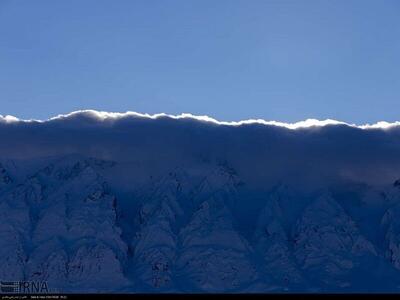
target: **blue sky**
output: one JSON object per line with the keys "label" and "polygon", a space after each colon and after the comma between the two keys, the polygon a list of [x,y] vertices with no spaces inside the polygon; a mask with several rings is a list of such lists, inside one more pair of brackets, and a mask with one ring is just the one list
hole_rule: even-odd
{"label": "blue sky", "polygon": [[255,118],[291,122],[311,118],[331,118],[354,123],[400,120],[400,0],[301,0],[217,0],[108,0],[29,1],[15,0],[0,0],[0,115],[10,114],[24,118],[43,118],[80,109],[92,109],[123,112],[128,110],[146,113],[182,113],[205,114],[221,120],[237,120]]}

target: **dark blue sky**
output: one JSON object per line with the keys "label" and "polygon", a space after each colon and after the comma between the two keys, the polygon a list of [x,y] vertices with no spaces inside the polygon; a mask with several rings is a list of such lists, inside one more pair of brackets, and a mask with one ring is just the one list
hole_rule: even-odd
{"label": "dark blue sky", "polygon": [[112,111],[126,111],[206,114],[221,120],[236,120],[254,118],[292,122],[309,118],[330,118],[357,123],[375,122],[379,120],[394,121],[400,119],[400,0],[318,0],[269,1],[265,0],[117,0],[92,0],[44,1],[0,0],[0,114],[10,114],[24,118],[43,118],[80,109],[92,109]]}

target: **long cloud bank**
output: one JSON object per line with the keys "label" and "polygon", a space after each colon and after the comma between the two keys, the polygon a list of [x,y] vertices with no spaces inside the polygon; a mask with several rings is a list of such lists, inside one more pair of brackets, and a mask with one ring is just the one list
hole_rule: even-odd
{"label": "long cloud bank", "polygon": [[254,124],[260,124],[270,126],[277,126],[292,129],[315,127],[315,126],[320,127],[330,125],[343,125],[363,129],[387,129],[400,126],[400,121],[392,122],[381,121],[373,124],[358,125],[330,119],[323,120],[309,119],[293,123],[289,123],[276,121],[269,121],[262,119],[252,119],[237,121],[220,121],[211,117],[203,115],[202,116],[185,113],[178,115],[171,115],[163,113],[155,114],[152,115],[129,111],[124,113],[89,110],[82,110],[56,116],[46,120],[28,119],[20,119],[12,115],[0,116],[0,122],[5,123],[28,122],[36,122],[40,123],[59,120],[72,119],[77,116],[82,116],[99,121],[106,121],[110,122],[132,117],[135,118],[142,118],[155,119],[160,118],[183,119],[191,119],[203,122],[208,122],[220,125],[236,126]]}
{"label": "long cloud bank", "polygon": [[308,120],[292,124],[261,120],[251,120],[236,122],[221,122],[206,116],[195,116],[188,114],[173,116],[164,114],[150,115],[131,112],[123,113],[115,113],[86,110],[58,116],[45,121],[35,120],[22,120],[10,116],[0,117],[0,159],[29,159],[72,154],[91,156],[123,162],[132,162],[151,173],[176,167],[195,168],[206,164],[227,163],[236,169],[246,181],[262,185],[267,182],[275,182],[282,180],[314,184],[318,181],[341,182],[355,182],[373,184],[387,184],[400,177],[400,123],[381,123],[360,126],[332,120]]}

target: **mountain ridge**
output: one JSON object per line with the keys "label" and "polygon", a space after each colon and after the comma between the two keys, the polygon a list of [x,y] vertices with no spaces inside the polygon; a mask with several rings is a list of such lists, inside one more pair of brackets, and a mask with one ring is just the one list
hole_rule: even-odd
{"label": "mountain ridge", "polygon": [[[329,189],[304,195],[287,185],[279,183],[271,190],[262,192],[253,200],[249,188],[228,162],[200,167],[192,172],[186,168],[175,168],[157,179],[149,178],[145,185],[134,187],[128,197],[118,197],[118,188],[102,177],[114,168],[121,168],[121,163],[83,156],[75,155],[45,161],[23,179],[6,180],[6,188],[0,186],[0,204],[2,215],[2,263],[8,266],[0,275],[2,279],[46,280],[56,289],[67,291],[189,292],[251,292],[341,291],[397,291],[400,282],[399,245],[400,228],[397,223],[400,200],[400,193],[395,182],[391,183],[392,200],[388,202],[380,193],[370,194],[374,201],[367,198],[366,204],[350,212],[338,203],[347,201],[350,208],[359,203],[333,197]],[[369,228],[358,221],[357,211],[370,209],[377,205],[382,207],[379,215],[385,248],[377,251],[378,240],[369,241],[361,233]],[[251,221],[243,208],[255,205],[258,217]],[[390,275],[390,282],[376,281],[381,273]],[[363,286],[360,282],[374,282],[373,286]],[[122,214],[129,205],[131,214]],[[3,165],[1,174],[9,174]],[[126,228],[133,233],[124,235]],[[380,272],[375,274],[371,264]],[[369,189],[364,187],[363,192],[369,194]]]}

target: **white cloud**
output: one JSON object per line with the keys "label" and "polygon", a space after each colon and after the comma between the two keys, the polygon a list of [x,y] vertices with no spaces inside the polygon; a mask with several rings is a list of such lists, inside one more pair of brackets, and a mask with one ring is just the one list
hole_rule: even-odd
{"label": "white cloud", "polygon": [[314,127],[321,127],[329,125],[345,125],[351,127],[363,129],[388,129],[400,126],[400,122],[399,121],[391,123],[382,121],[372,124],[357,125],[335,120],[329,119],[324,120],[310,119],[293,123],[289,123],[276,121],[269,121],[262,119],[252,119],[237,121],[221,121],[205,115],[194,115],[189,113],[185,113],[178,115],[172,115],[164,113],[154,114],[152,115],[129,111],[124,113],[89,110],[80,110],[65,114],[61,114],[46,120],[42,120],[32,119],[28,120],[20,119],[10,115],[4,116],[0,115],[0,122],[6,123],[27,122],[37,122],[41,123],[45,122],[49,122],[57,120],[63,120],[79,116],[83,116],[90,117],[101,122],[108,121],[112,122],[120,119],[132,117],[135,118],[140,118],[157,119],[161,117],[167,117],[173,119],[191,119],[220,125],[237,126],[248,124],[260,124],[270,126],[276,126],[290,129],[294,129]]}

